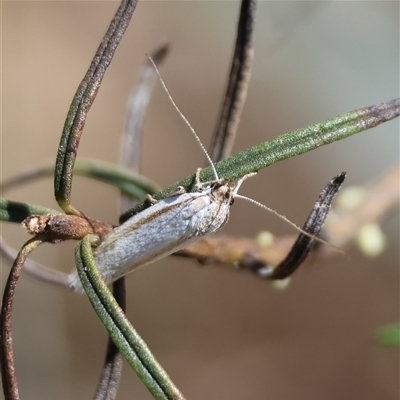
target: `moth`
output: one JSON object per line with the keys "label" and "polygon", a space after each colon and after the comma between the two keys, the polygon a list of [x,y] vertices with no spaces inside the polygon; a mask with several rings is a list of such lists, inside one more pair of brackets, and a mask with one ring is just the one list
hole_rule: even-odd
{"label": "moth", "polygon": [[[130,218],[111,232],[94,251],[94,257],[104,280],[108,284],[140,267],[147,265],[167,256],[216,231],[225,225],[229,217],[229,212],[239,189],[244,180],[257,173],[250,173],[235,181],[219,178],[214,165],[208,153],[194,129],[175,103],[166,86],[153,60],[149,57],[160,79],[162,85],[173,105],[188,126],[204,152],[214,172],[215,180],[210,182],[201,183],[200,178],[201,167],[196,171],[196,192],[187,193],[184,188],[179,187],[176,193],[160,201],[156,201],[148,196],[152,205],[148,208]],[[82,292],[83,290],[77,271],[75,269],[68,277],[70,285],[74,290]]]}
{"label": "moth", "polygon": [[[175,103],[151,58],[150,57],[162,85],[173,105],[190,129],[206,156],[214,173],[215,181],[201,183],[200,178],[200,167],[196,173],[196,192],[187,193],[181,186],[173,195],[156,202],[151,196],[147,196],[153,205],[130,218],[107,235],[94,251],[94,257],[104,281],[108,284],[130,273],[136,269],[147,265],[178,251],[223,227],[228,220],[230,209],[236,197],[245,199],[274,213],[301,232],[291,251],[283,262],[274,269],[261,267],[253,271],[264,277],[269,276],[273,279],[283,279],[294,271],[309,253],[315,240],[326,243],[317,237],[328,214],[331,203],[345,177],[344,172],[331,180],[320,196],[302,230],[282,215],[255,200],[239,195],[238,191],[244,180],[255,175],[254,171],[235,181],[220,179],[211,158],[194,129]],[[83,289],[77,271],[75,269],[68,277],[69,286],[81,293]]]}
{"label": "moth", "polygon": [[[159,201],[129,219],[124,223],[113,230],[94,251],[94,257],[105,282],[110,283],[140,267],[144,266],[163,258],[216,231],[223,227],[228,220],[230,208],[233,203],[238,190],[245,179],[256,174],[251,173],[236,181],[231,181],[224,179],[219,179],[205,184],[200,182],[200,168],[196,174],[196,183],[197,191],[193,193],[186,193],[183,188],[179,188],[176,194]],[[77,291],[83,291],[76,269],[69,276],[70,285]]]}

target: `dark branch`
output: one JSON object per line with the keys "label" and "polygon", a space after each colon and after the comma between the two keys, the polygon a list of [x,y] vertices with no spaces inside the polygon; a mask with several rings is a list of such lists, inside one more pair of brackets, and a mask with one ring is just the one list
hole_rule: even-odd
{"label": "dark branch", "polygon": [[228,157],[231,154],[242,112],[245,103],[250,76],[254,53],[254,35],[256,11],[256,0],[242,0],[239,20],[237,28],[237,33],[235,49],[231,65],[230,74],[226,91],[225,98],[220,114],[219,121],[215,132],[211,149],[211,157],[214,163]]}
{"label": "dark branch", "polygon": [[14,297],[17,283],[22,271],[22,268],[27,257],[35,248],[46,239],[36,237],[26,242],[21,249],[10,271],[8,279],[4,290],[1,313],[0,323],[1,345],[0,349],[1,353],[0,357],[3,388],[4,396],[6,400],[19,400],[18,382],[15,372],[15,367],[13,351],[12,324],[12,314]]}
{"label": "dark branch", "polygon": [[[274,280],[278,280],[285,279],[294,273],[303,262],[309,254],[315,243],[315,239],[302,233],[298,237],[286,258],[275,268],[259,263],[254,263],[250,268],[257,274],[267,279]],[[321,193],[311,212],[308,217],[306,222],[303,227],[304,231],[316,237],[320,234],[322,227],[328,215],[333,200],[340,188],[347,174],[343,172],[331,180]]]}

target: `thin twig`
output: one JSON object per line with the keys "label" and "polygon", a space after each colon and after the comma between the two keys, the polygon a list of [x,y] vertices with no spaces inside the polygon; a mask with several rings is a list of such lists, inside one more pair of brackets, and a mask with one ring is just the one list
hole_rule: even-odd
{"label": "thin twig", "polygon": [[228,157],[231,154],[239,124],[242,111],[245,103],[254,55],[254,37],[256,10],[256,0],[242,0],[240,14],[237,29],[237,34],[234,54],[232,60],[230,73],[224,101],[220,114],[219,121],[213,139],[211,150],[211,157],[214,163]]}
{"label": "thin twig", "polygon": [[[122,144],[121,148],[120,165],[125,168],[133,172],[139,172],[140,159],[140,155],[142,148],[143,124],[154,85],[157,79],[157,74],[147,56],[145,63],[141,70],[139,77],[139,81],[133,90],[128,103],[128,110],[125,127],[121,142]],[[168,54],[170,48],[169,44],[163,44],[156,49],[150,56],[156,64],[161,64],[165,59]],[[121,209],[124,211],[136,204],[131,198],[123,194],[121,198]]]}
{"label": "thin twig", "polygon": [[[280,280],[285,279],[292,275],[296,270],[304,261],[312,249],[315,243],[315,239],[309,237],[301,233],[298,237],[288,254],[282,262],[274,268],[262,266],[255,264],[250,267],[253,272],[264,278],[272,280]],[[318,237],[325,221],[328,216],[332,203],[341,186],[347,174],[343,172],[332,179],[323,190],[314,206],[303,227],[304,231]]]}
{"label": "thin twig", "polygon": [[1,342],[1,366],[3,389],[4,395],[6,400],[19,400],[18,382],[16,377],[13,350],[12,325],[12,314],[14,297],[17,283],[21,273],[25,260],[32,251],[46,239],[35,237],[26,242],[19,252],[11,270],[4,290],[0,322]]}
{"label": "thin twig", "polygon": [[71,196],[73,169],[78,149],[80,139],[86,120],[86,116],[96,96],[105,73],[112,59],[116,49],[129,23],[137,2],[137,0],[123,0],[102,41],[84,78],[78,88],[71,104],[64,127],[59,146],[56,162],[54,183],[55,193],[55,198],[62,209],[68,214],[83,215],[71,205]]}
{"label": "thin twig", "polygon": [[[28,259],[24,263],[23,273],[27,275],[36,280],[46,283],[55,285],[72,291],[74,290],[70,287],[68,277],[69,275],[61,271],[50,268],[35,261]],[[0,251],[3,256],[5,260],[12,264],[18,255],[18,252],[6,243],[2,237],[0,237]]]}

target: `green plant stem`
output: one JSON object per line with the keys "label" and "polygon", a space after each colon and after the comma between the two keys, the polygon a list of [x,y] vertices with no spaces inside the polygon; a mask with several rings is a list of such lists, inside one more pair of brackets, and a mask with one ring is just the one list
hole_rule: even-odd
{"label": "green plant stem", "polygon": [[[115,164],[93,159],[77,159],[74,166],[73,174],[83,176],[97,180],[113,186],[117,188],[125,195],[133,199],[140,201],[144,199],[147,194],[153,194],[162,189],[156,183],[126,168]],[[3,192],[7,191],[17,186],[31,182],[34,180],[54,175],[54,163],[32,168],[31,168],[16,175],[6,180],[1,183],[1,188]]]}
{"label": "green plant stem", "polygon": [[25,219],[30,216],[34,214],[40,215],[51,214],[61,214],[60,212],[37,205],[15,202],[0,198],[0,220],[7,222],[21,223]]}
{"label": "green plant stem", "polygon": [[[115,400],[117,397],[118,387],[122,376],[123,360],[122,355],[111,338],[109,338],[108,341],[106,356],[99,382],[93,400]],[[124,276],[113,283],[113,296],[120,306],[123,312],[126,312],[126,301],[125,280]]]}
{"label": "green plant stem", "polygon": [[78,244],[75,254],[76,266],[84,289],[91,303],[110,336],[122,354],[141,380],[156,399],[171,400],[184,400],[183,396],[173,383],[167,374],[156,360],[147,346],[130,323],[102,279],[94,259],[92,251],[92,244],[97,243],[98,237],[93,235],[88,235]]}
{"label": "green plant stem", "polygon": [[[348,137],[365,130],[375,127],[400,115],[400,98],[391,101],[345,113],[317,124],[293,131],[243,151],[216,164],[215,167],[219,176],[234,181],[251,172],[255,172],[272,164],[295,156]],[[178,186],[182,186],[189,192],[195,190],[195,175],[191,175],[183,180],[152,196],[158,200],[167,197],[176,190]],[[146,201],[123,213],[120,219],[120,224],[148,206]],[[200,176],[202,183],[215,179],[211,167],[202,169]]]}
{"label": "green plant stem", "polygon": [[130,21],[133,12],[136,6],[137,0],[123,0],[102,41],[84,78],[76,91],[65,122],[58,150],[56,162],[54,182],[55,194],[55,198],[62,209],[68,214],[72,214],[81,215],[81,213],[71,205],[71,196],[73,169],[78,149],[80,138],[86,121],[86,117],[96,96],[105,73],[112,59],[116,49]]}

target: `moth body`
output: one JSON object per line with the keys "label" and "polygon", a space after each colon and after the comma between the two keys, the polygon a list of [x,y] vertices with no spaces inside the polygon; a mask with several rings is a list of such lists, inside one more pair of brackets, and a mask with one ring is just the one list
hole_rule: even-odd
{"label": "moth body", "polygon": [[[217,180],[199,192],[174,195],[160,201],[132,217],[111,232],[94,251],[94,256],[104,280],[108,284],[140,267],[144,266],[171,254],[221,228],[228,220],[230,207],[237,191],[243,180],[231,182],[224,180]],[[76,269],[69,276],[70,285],[77,291],[83,291]]]}

